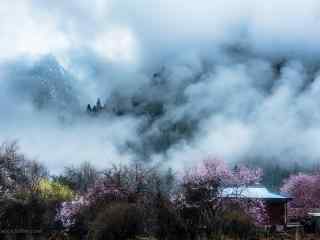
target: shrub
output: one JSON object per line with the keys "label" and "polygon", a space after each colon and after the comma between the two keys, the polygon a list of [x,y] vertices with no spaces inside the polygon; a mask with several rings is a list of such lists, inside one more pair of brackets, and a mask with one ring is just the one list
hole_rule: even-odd
{"label": "shrub", "polygon": [[36,189],[42,198],[47,200],[64,201],[69,201],[74,197],[74,193],[73,192],[69,187],[56,182],[45,179],[41,179],[36,187]]}
{"label": "shrub", "polygon": [[163,206],[159,209],[158,216],[157,226],[158,226],[156,233],[155,231],[155,235],[159,240],[166,239],[171,239],[169,240],[178,239],[185,239],[187,235],[187,231],[186,226],[184,221],[179,215],[177,211],[173,207],[167,206]]}
{"label": "shrub", "polygon": [[44,201],[36,195],[30,195],[27,199],[23,199],[3,198],[0,202],[0,229],[38,229],[45,230],[52,227],[55,222],[55,216],[56,212],[55,208],[55,204],[51,202]]}
{"label": "shrub", "polygon": [[122,240],[133,238],[141,233],[143,229],[141,213],[138,208],[134,204],[122,203],[111,203],[103,209],[101,211],[97,216],[90,228],[90,239],[95,240],[105,240],[103,239],[113,240],[124,239]]}
{"label": "shrub", "polygon": [[226,235],[232,238],[248,239],[248,237],[255,235],[255,230],[257,229],[252,220],[251,216],[247,214],[244,210],[241,210],[241,206],[237,204],[233,204],[228,207],[227,212],[226,210],[222,216],[221,214],[221,221],[222,231],[223,235]]}

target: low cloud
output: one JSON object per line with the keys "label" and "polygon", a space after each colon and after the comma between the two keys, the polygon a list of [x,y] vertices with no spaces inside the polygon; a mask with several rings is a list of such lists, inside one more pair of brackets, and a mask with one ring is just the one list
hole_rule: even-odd
{"label": "low cloud", "polygon": [[[150,1],[53,1],[27,0],[23,2],[13,0],[0,2],[0,102],[0,142],[9,139],[18,139],[23,151],[45,163],[52,171],[59,171],[65,166],[87,160],[101,167],[114,162],[127,162],[139,160],[155,162],[159,161],[178,168],[191,164],[208,155],[215,155],[230,161],[239,161],[248,159],[269,160],[285,164],[294,162],[313,163],[319,159],[320,153],[317,149],[320,129],[319,90],[319,39],[319,2],[315,0],[297,1],[261,1],[249,0],[205,1],[194,3],[180,0]],[[107,113],[92,118],[85,113],[86,105],[94,103],[99,96],[106,105]]]}

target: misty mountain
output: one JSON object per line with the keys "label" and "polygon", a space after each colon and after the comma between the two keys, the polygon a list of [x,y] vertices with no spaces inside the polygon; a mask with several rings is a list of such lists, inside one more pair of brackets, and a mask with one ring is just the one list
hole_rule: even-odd
{"label": "misty mountain", "polygon": [[16,101],[30,102],[37,110],[47,110],[49,109],[59,111],[68,111],[72,112],[80,109],[79,101],[79,97],[74,86],[75,79],[61,66],[53,56],[48,55],[40,58],[35,61],[30,61],[30,59],[15,62],[8,65],[6,70],[7,78],[11,79],[8,89],[13,96],[17,97]]}

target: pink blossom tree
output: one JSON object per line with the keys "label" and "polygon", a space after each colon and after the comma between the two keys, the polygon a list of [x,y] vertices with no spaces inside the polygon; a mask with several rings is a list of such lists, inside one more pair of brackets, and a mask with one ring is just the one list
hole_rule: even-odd
{"label": "pink blossom tree", "polygon": [[100,201],[106,202],[119,201],[126,200],[128,197],[127,192],[118,186],[113,184],[108,184],[102,181],[98,181],[98,182],[84,194],[76,197],[73,201],[67,202],[63,202],[58,210],[57,214],[56,219],[61,221],[61,222],[65,227],[69,227],[74,224],[76,215],[78,214],[83,207],[88,207],[93,205]]}
{"label": "pink blossom tree", "polygon": [[294,199],[289,203],[288,208],[289,212],[289,216],[298,218],[302,217],[306,217],[311,210],[316,208],[320,208],[320,174],[306,174],[300,173],[296,175],[292,175],[285,181],[280,191],[288,195]]}
{"label": "pink blossom tree", "polygon": [[260,168],[252,169],[245,166],[237,166],[232,169],[222,160],[215,158],[207,158],[192,168],[186,171],[183,180],[185,182],[191,182],[195,183],[199,182],[215,181],[219,181],[219,185],[223,187],[230,186],[238,187],[243,186],[247,186],[256,184],[260,183],[263,173]]}
{"label": "pink blossom tree", "polygon": [[82,196],[74,200],[69,202],[63,202],[60,207],[56,216],[56,220],[61,221],[62,225],[67,228],[71,226],[75,223],[75,217],[80,211],[82,207],[90,205],[89,204],[89,202]]}
{"label": "pink blossom tree", "polygon": [[258,168],[254,169],[253,167],[252,169],[245,166],[236,166],[233,170],[231,175],[229,179],[228,180],[229,185],[238,186],[244,186],[255,185],[260,183],[263,175],[263,173],[262,169]]}
{"label": "pink blossom tree", "polygon": [[269,220],[265,203],[261,200],[255,200],[253,201],[245,202],[243,203],[240,201],[241,204],[250,218],[251,218],[256,226],[263,226],[267,224]]}
{"label": "pink blossom tree", "polygon": [[[263,173],[261,169],[252,169],[245,166],[237,166],[232,169],[222,160],[214,158],[207,158],[196,166],[186,172],[183,181],[183,185],[188,186],[189,188],[187,195],[196,197],[194,199],[207,197],[210,201],[215,198],[216,209],[228,208],[228,204],[219,197],[221,190],[225,187],[232,187],[239,188],[260,183]],[[239,198],[232,199],[233,204],[238,205],[241,209],[245,211],[248,216],[252,218],[253,222],[257,225],[262,225],[266,223],[268,218],[265,205],[263,201],[257,200],[245,201]],[[190,193],[190,187],[197,190],[194,194]]]}

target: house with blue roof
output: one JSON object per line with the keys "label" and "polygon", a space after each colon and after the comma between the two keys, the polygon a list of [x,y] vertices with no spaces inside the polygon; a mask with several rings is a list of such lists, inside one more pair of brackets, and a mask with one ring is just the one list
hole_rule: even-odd
{"label": "house with blue roof", "polygon": [[280,194],[272,192],[263,186],[244,186],[240,187],[227,187],[221,190],[221,198],[234,198],[246,200],[248,201],[253,200],[260,200],[264,202],[266,207],[266,211],[269,218],[269,222],[270,226],[283,227],[287,225],[288,214],[287,209],[287,204],[291,199],[290,197]]}

